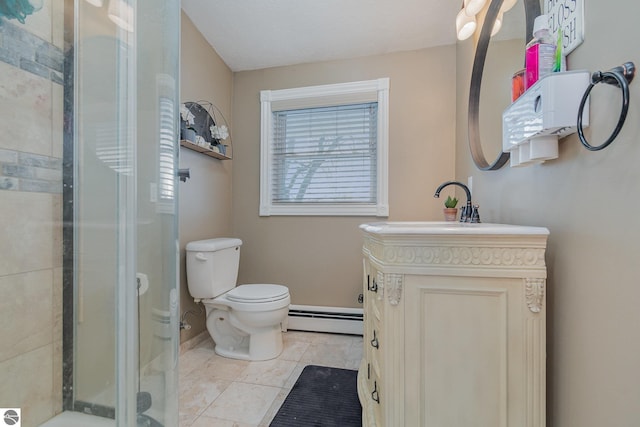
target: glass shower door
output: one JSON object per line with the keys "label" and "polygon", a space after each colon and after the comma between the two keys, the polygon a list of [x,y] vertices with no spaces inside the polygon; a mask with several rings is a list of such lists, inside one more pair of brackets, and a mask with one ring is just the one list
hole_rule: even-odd
{"label": "glass shower door", "polygon": [[73,38],[73,75],[66,78],[65,95],[73,122],[65,149],[65,203],[74,206],[65,217],[68,248],[65,257],[73,301],[72,316],[65,306],[65,360],[64,389],[65,409],[115,419],[118,426],[178,426],[177,367],[179,329],[177,213],[177,140],[179,29],[180,9],[179,0],[77,0],[66,2],[67,11],[73,10]]}

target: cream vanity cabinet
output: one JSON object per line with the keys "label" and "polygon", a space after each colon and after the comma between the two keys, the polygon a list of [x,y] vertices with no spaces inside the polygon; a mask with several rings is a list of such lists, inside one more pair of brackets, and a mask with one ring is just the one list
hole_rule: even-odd
{"label": "cream vanity cabinet", "polygon": [[545,289],[546,277],[545,252],[548,230],[544,228],[505,225],[428,222],[388,222],[361,225],[364,236],[363,254],[364,318],[364,356],[358,374],[358,391],[363,410],[363,427],[541,427],[545,425]]}

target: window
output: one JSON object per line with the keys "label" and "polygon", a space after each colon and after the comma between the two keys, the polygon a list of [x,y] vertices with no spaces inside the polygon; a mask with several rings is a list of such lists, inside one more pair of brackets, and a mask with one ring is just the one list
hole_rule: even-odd
{"label": "window", "polygon": [[389,79],[378,80],[261,92],[262,113],[261,126],[261,185],[260,215],[343,215],[388,216],[388,101]]}

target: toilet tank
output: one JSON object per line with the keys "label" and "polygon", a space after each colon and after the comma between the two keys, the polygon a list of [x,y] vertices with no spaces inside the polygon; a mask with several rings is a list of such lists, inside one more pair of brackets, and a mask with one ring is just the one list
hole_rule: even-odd
{"label": "toilet tank", "polygon": [[238,273],[241,240],[234,238],[216,238],[191,242],[186,245],[186,264],[188,289],[192,297],[198,299],[207,299],[214,298],[234,288],[236,284]]}

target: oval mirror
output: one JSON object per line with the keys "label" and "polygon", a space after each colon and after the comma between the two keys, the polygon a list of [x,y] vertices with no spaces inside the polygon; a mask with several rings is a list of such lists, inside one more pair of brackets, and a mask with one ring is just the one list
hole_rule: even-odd
{"label": "oval mirror", "polygon": [[[468,112],[468,134],[470,150],[474,162],[480,170],[498,170],[509,160],[509,153],[502,153],[502,112],[511,102],[511,78],[515,72],[523,68],[526,41],[530,38],[535,17],[541,14],[539,0],[518,0],[515,5],[503,15],[502,27],[492,38],[491,33],[504,0],[492,0],[486,14],[477,44],[472,71]],[[485,153],[493,161],[488,161]]]}

